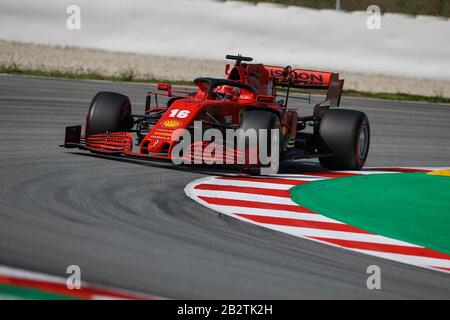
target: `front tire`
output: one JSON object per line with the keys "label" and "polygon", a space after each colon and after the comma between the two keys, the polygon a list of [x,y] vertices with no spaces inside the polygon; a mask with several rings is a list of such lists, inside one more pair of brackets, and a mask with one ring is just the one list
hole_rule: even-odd
{"label": "front tire", "polygon": [[370,143],[370,126],[368,118],[365,113],[359,111],[343,109],[332,109],[327,111],[321,121],[319,131],[324,151],[332,153],[332,156],[319,158],[321,165],[326,168],[336,170],[360,170],[365,164],[368,155]]}
{"label": "front tire", "polygon": [[110,92],[99,92],[94,97],[91,103],[86,123],[86,135],[101,134],[108,132],[120,132],[129,131],[133,126],[133,120],[131,114],[131,104],[129,98],[126,96],[118,93]]}
{"label": "front tire", "polygon": [[[250,166],[245,166],[240,170],[244,173],[252,175],[260,175],[264,174],[275,173],[278,171],[280,158],[280,151],[282,150],[281,127],[280,119],[275,113],[267,111],[257,110],[248,110],[243,116],[241,121],[240,128],[244,132],[250,129],[254,129],[257,135],[256,148],[251,145],[248,137],[244,136],[239,137],[239,140],[245,139],[245,147],[246,161],[248,161],[251,152],[257,152],[256,156],[258,160],[258,164],[250,164]],[[267,136],[266,140],[267,144],[265,151],[260,150],[260,132],[261,128],[267,130]],[[270,167],[261,167],[260,158],[261,152],[265,152],[267,156],[271,156]],[[278,133],[272,136],[272,129],[278,130]],[[272,152],[277,152],[277,154],[272,155]],[[249,149],[253,147],[253,151]]]}

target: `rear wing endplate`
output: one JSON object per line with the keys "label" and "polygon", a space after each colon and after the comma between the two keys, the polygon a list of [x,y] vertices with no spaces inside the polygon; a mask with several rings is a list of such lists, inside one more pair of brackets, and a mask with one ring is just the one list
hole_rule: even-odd
{"label": "rear wing endplate", "polygon": [[339,79],[339,74],[330,72],[318,71],[303,69],[291,69],[290,67],[264,66],[273,80],[274,87],[284,87],[304,89],[327,90],[326,100],[319,105],[327,105],[330,107],[336,107],[340,105],[344,82],[344,80]]}
{"label": "rear wing endplate", "polygon": [[331,107],[338,107],[340,104],[341,99],[343,90],[344,80],[339,79],[339,75],[336,73],[332,73],[328,86],[326,100],[323,102],[327,104]]}

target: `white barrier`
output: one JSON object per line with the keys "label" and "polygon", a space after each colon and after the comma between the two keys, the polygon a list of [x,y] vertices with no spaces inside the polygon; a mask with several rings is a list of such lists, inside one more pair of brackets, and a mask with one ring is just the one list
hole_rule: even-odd
{"label": "white barrier", "polygon": [[[344,13],[331,10],[315,10],[297,7],[283,7],[265,4],[256,5],[237,2],[223,2],[200,0],[136,0],[130,1],[108,0],[56,0],[0,0],[0,39],[50,44],[67,45],[192,58],[223,59],[226,53],[240,53],[255,57],[258,61],[275,64],[322,68],[343,71],[381,74],[422,78],[450,79],[450,21],[436,18],[412,17],[389,14],[382,16],[382,30],[369,30],[366,25],[368,14],[364,12]],[[70,30],[65,26],[68,15],[65,10],[74,3],[81,8],[81,29]]]}

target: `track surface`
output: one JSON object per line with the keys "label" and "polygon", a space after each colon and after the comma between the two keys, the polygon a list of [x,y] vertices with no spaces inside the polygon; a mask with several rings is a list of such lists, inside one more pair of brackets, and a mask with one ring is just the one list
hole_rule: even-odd
{"label": "track surface", "polygon": [[[136,113],[142,110],[148,85],[52,79],[1,75],[0,80],[0,264],[63,276],[68,265],[76,264],[81,267],[83,280],[95,283],[136,290],[170,298],[450,298],[450,279],[448,275],[371,257],[292,237],[218,215],[188,199],[182,191],[188,182],[206,176],[205,172],[107,159],[73,153],[57,147],[62,142],[65,126],[82,122],[92,96],[99,90],[119,91],[130,96]],[[448,166],[450,157],[450,106],[357,99],[343,99],[343,106],[367,112],[372,126],[372,142],[368,166]],[[371,291],[366,288],[366,268],[373,264],[380,265],[382,273],[382,290]],[[286,165],[284,171],[292,173],[310,169],[314,162],[299,162]]]}

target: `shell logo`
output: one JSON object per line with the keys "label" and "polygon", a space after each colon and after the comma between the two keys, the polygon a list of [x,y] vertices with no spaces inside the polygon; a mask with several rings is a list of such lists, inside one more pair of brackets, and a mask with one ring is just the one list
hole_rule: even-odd
{"label": "shell logo", "polygon": [[164,127],[171,128],[175,128],[180,126],[183,124],[179,121],[175,120],[167,120],[163,122],[162,121],[162,126]]}

